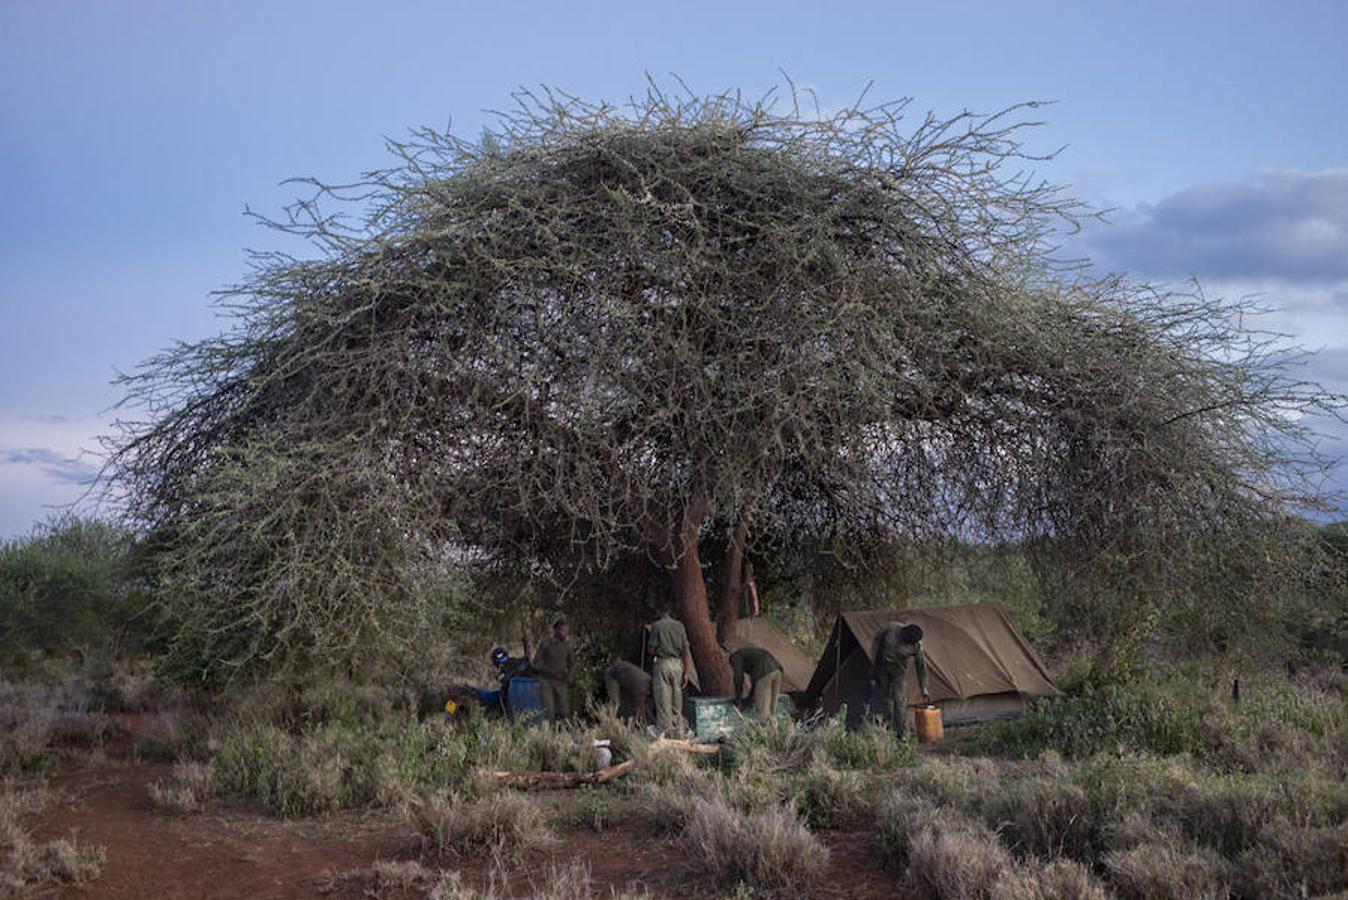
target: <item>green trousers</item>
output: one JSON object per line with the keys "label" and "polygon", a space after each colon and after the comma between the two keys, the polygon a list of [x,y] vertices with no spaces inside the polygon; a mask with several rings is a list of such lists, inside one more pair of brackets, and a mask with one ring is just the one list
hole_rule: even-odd
{"label": "green trousers", "polygon": [[766,722],[775,718],[782,676],[782,670],[777,670],[754,682],[751,695],[756,717],[761,722]]}
{"label": "green trousers", "polygon": [[682,707],[683,703],[682,690],[683,663],[681,659],[671,657],[657,660],[653,667],[653,683],[652,687],[656,710],[656,725],[663,734],[673,730],[675,725],[682,725]]}
{"label": "green trousers", "polygon": [[873,709],[879,712],[895,731],[896,736],[900,739],[904,737],[906,726],[905,678],[906,667],[893,675],[883,670],[877,673]]}
{"label": "green trousers", "polygon": [[556,724],[559,720],[567,718],[570,714],[569,701],[569,685],[565,682],[541,676],[538,680],[541,704],[547,719],[550,723]]}

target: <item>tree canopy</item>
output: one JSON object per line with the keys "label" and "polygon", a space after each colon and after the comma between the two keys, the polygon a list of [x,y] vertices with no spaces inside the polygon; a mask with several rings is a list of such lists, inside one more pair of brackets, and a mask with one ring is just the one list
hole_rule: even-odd
{"label": "tree canopy", "polygon": [[1315,460],[1300,416],[1334,400],[1293,378],[1276,339],[1246,330],[1240,305],[1087,275],[1056,258],[1055,237],[1085,213],[1063,190],[1038,180],[1022,140],[1033,104],[990,115],[909,118],[908,102],[858,104],[832,115],[790,100],[668,94],[654,87],[622,106],[529,92],[477,142],[427,129],[391,146],[395,164],[343,187],[320,184],[275,227],[317,243],[314,259],[263,253],[251,278],[225,294],[236,324],[222,336],[169,350],[126,381],[130,405],[148,412],[115,442],[108,471],[161,540],[165,594],[179,610],[180,644],[208,669],[343,657],[416,623],[426,566],[509,562],[561,584],[642,556],[667,571],[706,686],[728,687],[728,670],[716,648],[700,546],[723,543],[720,629],[734,628],[744,549],[820,547],[861,560],[878,539],[1043,538],[1093,560],[1108,555],[1137,579],[1164,579],[1168,559],[1314,500]]}

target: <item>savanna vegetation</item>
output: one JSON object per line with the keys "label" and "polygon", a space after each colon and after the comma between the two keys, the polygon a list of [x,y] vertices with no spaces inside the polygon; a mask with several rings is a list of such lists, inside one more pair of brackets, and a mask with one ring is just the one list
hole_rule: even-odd
{"label": "savanna vegetation", "polygon": [[[677,886],[733,896],[828,895],[857,835],[877,883],[932,898],[1301,897],[1348,891],[1348,530],[1304,518],[1323,505],[1307,414],[1337,410],[1340,400],[1294,378],[1294,353],[1247,327],[1246,305],[1103,278],[1056,257],[1055,237],[1090,212],[1032,176],[1030,105],[990,116],[909,117],[907,103],[864,103],[827,116],[807,104],[668,94],[656,87],[623,107],[530,93],[479,142],[422,130],[357,187],[319,185],[273,226],[314,241],[314,258],[262,253],[252,278],[223,295],[235,325],[221,336],[171,349],[126,380],[128,423],[110,442],[105,486],[124,514],[118,524],[66,517],[0,547],[0,896],[96,878],[106,854],[76,838],[34,839],[61,772],[123,758],[158,773],[144,788],[146,809],[179,822],[226,809],[279,821],[368,817],[419,835],[415,849],[327,877],[330,894],[391,897],[660,896]],[[616,719],[598,702],[600,668],[623,654],[658,600],[675,601],[707,692],[728,693],[728,668],[717,646],[744,613],[748,571],[763,609],[813,652],[838,610],[999,600],[1052,666],[1064,691],[1013,722],[956,730],[936,751],[818,716],[741,729],[716,756],[690,755]],[[450,682],[491,683],[486,653],[563,612],[577,636],[579,715],[565,727],[527,727],[441,707]],[[634,839],[674,860],[675,881],[598,881],[588,863],[548,857],[578,832]],[[593,772],[597,738],[635,765],[625,778],[563,794],[506,789],[494,772]]]}

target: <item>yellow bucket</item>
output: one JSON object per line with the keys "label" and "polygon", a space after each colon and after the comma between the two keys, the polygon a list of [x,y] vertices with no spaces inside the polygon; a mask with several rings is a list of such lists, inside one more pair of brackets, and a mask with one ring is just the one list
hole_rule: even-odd
{"label": "yellow bucket", "polygon": [[944,728],[941,710],[934,705],[914,709],[916,733],[919,743],[932,743],[942,740],[944,735]]}

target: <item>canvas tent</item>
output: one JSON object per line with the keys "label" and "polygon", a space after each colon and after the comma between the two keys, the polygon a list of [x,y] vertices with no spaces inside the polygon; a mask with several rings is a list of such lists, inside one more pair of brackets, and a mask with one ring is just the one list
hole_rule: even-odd
{"label": "canvas tent", "polygon": [[[776,657],[783,667],[781,691],[788,694],[798,694],[808,690],[814,671],[814,663],[794,645],[782,630],[770,620],[762,617],[738,619],[732,638],[722,648],[728,653],[749,646],[757,646],[767,650]],[[695,689],[700,690],[700,683],[696,669],[689,670],[689,682]]]}
{"label": "canvas tent", "polygon": [[814,664],[804,653],[795,646],[781,629],[770,620],[762,617],[741,619],[737,622],[732,637],[723,645],[732,652],[750,646],[760,647],[772,653],[783,667],[781,690],[786,693],[800,693],[808,690],[814,671]]}
{"label": "canvas tent", "polygon": [[[846,703],[849,725],[857,725],[864,714],[871,669],[871,649],[874,636],[891,622],[897,621],[922,627],[932,700],[941,707],[947,725],[1018,716],[1031,697],[1058,695],[1042,662],[1025,638],[1017,631],[1000,602],[904,610],[843,612],[836,621],[830,639],[810,682],[807,700],[831,715]],[[910,708],[922,703],[916,675],[910,671],[905,688]]]}

